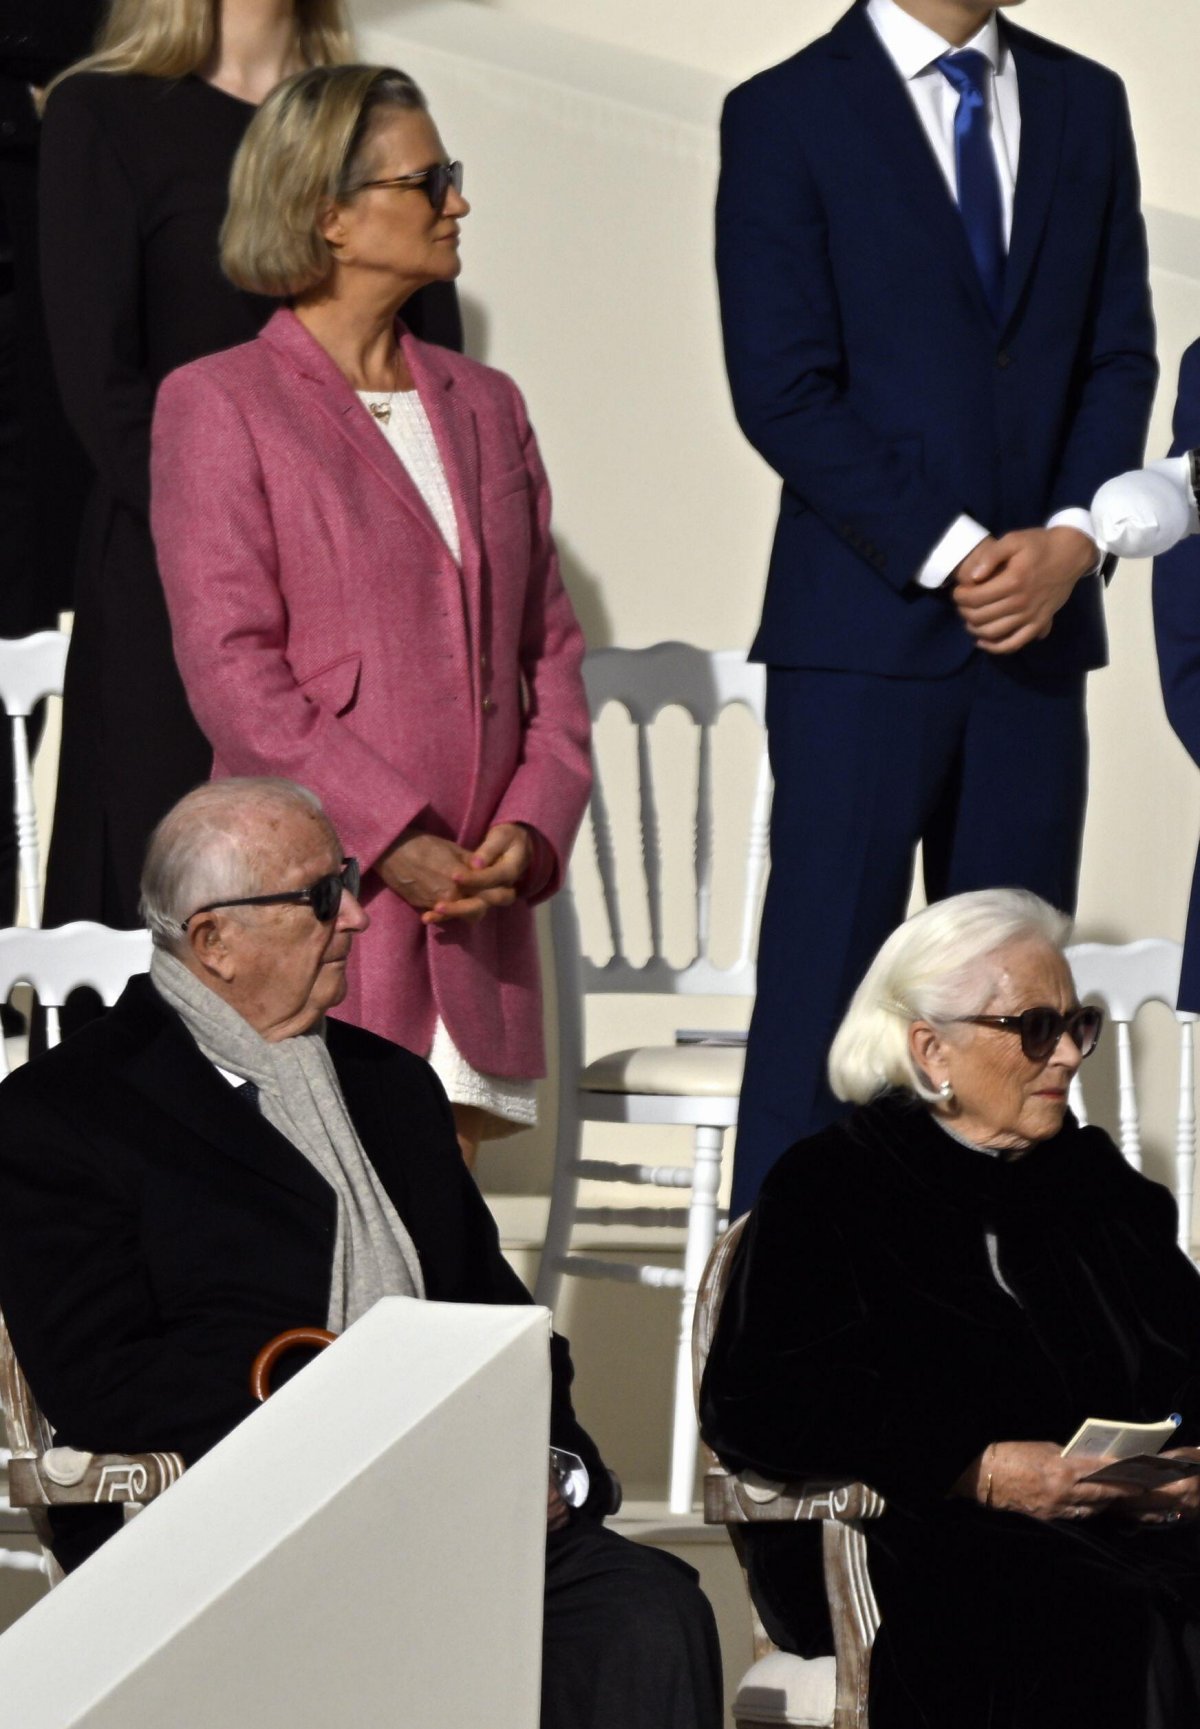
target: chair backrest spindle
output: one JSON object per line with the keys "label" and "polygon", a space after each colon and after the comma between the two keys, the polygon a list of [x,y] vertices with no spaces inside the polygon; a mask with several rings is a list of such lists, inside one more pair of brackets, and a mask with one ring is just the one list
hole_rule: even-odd
{"label": "chair backrest spindle", "polygon": [[651,956],[657,962],[664,957],[661,835],[648,727],[644,720],[639,719],[636,728],[637,746],[639,822],[650,934]]}
{"label": "chair backrest spindle", "polygon": [[[1142,1169],[1143,1155],[1132,1026],[1140,1010],[1149,1002],[1159,1002],[1174,1012],[1178,1028],[1179,1065],[1173,1175],[1179,1214],[1179,1245],[1190,1254],[1196,1139],[1194,1030],[1197,1015],[1176,1009],[1182,954],[1180,943],[1163,939],[1145,939],[1125,945],[1090,943],[1077,945],[1067,951],[1080,999],[1100,999],[1115,1027],[1117,1055],[1117,1134],[1123,1154],[1135,1169]],[[1081,1122],[1087,1122],[1079,1073],[1071,1086],[1071,1104]]]}
{"label": "chair backrest spindle", "polygon": [[694,862],[696,885],[696,957],[710,958],[712,906],[713,846],[713,802],[711,744],[711,725],[706,722],[699,725],[696,812],[694,838]]}
{"label": "chair backrest spindle", "polygon": [[[765,723],[765,669],[732,650],[706,651],[683,643],[663,643],[643,650],[599,649],[587,655],[584,671],[593,723],[611,702],[625,709],[635,730],[637,824],[639,829],[641,876],[649,923],[649,956],[643,964],[628,959],[622,922],[618,862],[602,762],[598,760],[590,808],[593,846],[611,952],[602,965],[582,955],[580,975],[585,992],[752,996],[754,989],[754,947],[766,860],[771,781],[762,734]],[[692,959],[679,967],[668,961],[665,945],[663,818],[656,786],[651,730],[660,713],[667,708],[682,708],[699,732],[693,839],[695,926]],[[725,709],[736,704],[748,710],[760,733],[747,842],[743,898],[737,910],[737,955],[731,966],[716,966],[710,957],[714,936],[715,814],[713,729]]]}
{"label": "chair backrest spindle", "polygon": [[[34,929],[41,924],[41,869],[27,721],[39,701],[62,692],[68,644],[67,635],[57,631],[42,631],[20,639],[0,639],[0,697],[10,721],[19,893],[26,926]],[[0,917],[9,917],[9,909],[2,909]]]}

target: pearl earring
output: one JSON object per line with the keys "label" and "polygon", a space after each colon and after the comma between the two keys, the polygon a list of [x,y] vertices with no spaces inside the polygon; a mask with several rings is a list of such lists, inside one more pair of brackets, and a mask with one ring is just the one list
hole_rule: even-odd
{"label": "pearl earring", "polygon": [[952,1086],[948,1079],[942,1082],[938,1089],[939,1096],[944,1102],[948,1103],[952,1101],[954,1097],[954,1091]]}

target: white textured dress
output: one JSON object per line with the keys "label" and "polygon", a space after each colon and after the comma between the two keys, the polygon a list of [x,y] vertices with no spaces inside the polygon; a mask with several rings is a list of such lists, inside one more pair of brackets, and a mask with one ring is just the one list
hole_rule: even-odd
{"label": "white textured dress", "polygon": [[[360,399],[412,479],[456,563],[461,561],[461,544],[451,495],[438,446],[416,389],[391,393],[359,392]],[[493,1120],[484,1128],[484,1138],[495,1138],[536,1123],[536,1094],[534,1081],[485,1074],[473,1067],[456,1047],[439,1016],[427,1057],[453,1103],[481,1107]]]}

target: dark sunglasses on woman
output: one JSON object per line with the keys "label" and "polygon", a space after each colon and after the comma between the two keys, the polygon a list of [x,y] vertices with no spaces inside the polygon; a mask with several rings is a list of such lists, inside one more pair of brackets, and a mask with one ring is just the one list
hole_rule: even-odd
{"label": "dark sunglasses on woman", "polygon": [[1103,1009],[1088,1005],[1064,1013],[1047,1006],[1032,1007],[1017,1015],[954,1017],[957,1022],[991,1027],[1019,1034],[1022,1051],[1031,1062],[1042,1063],[1050,1057],[1065,1032],[1085,1059],[1096,1047],[1103,1024]]}
{"label": "dark sunglasses on woman", "polygon": [[312,884],[298,890],[263,894],[207,904],[197,909],[182,922],[181,930],[185,931],[191,919],[204,912],[233,907],[278,904],[309,905],[318,921],[328,924],[337,916],[344,891],[357,898],[361,884],[361,872],[357,859],[349,858],[344,861],[339,871],[326,874]]}
{"label": "dark sunglasses on woman", "polygon": [[462,194],[464,170],[460,160],[435,164],[426,169],[412,174],[372,180],[361,183],[356,190],[374,188],[423,189],[434,211],[440,215],[443,211],[451,186],[457,193]]}

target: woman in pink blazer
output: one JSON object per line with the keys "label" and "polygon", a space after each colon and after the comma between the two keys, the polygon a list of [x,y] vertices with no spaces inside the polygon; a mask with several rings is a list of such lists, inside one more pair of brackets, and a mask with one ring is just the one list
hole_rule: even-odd
{"label": "woman in pink blazer", "polygon": [[417,287],[458,276],[462,172],[446,155],[417,86],[396,71],[351,66],[311,69],[278,86],[251,123],[234,168],[221,252],[225,272],[238,286],[289,300],[254,341],[175,371],[160,390],[153,431],[152,524],[179,665],[191,706],[215,753],[214,775],[283,774],[314,789],[365,874],[363,898],[373,922],[340,1014],[430,1057],[448,1087],[465,1153],[472,1159],[480,1138],[533,1120],[533,1078],[545,1072],[533,903],[558,888],[590,787],[589,722],[580,671],[584,644],[560,577],[550,531],[548,486],[520,393],[503,373],[413,339],[396,314]]}

